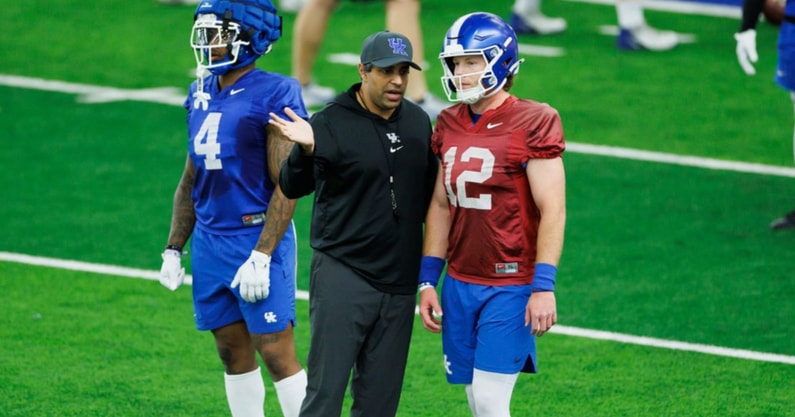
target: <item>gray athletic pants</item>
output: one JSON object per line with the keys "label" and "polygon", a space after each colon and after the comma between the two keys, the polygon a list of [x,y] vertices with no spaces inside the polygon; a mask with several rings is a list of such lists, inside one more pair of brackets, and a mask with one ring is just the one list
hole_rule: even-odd
{"label": "gray athletic pants", "polygon": [[300,417],[339,417],[352,369],[351,392],[353,402],[350,417],[392,417],[396,414],[400,397],[414,319],[416,295],[398,295],[385,293],[376,289],[352,269],[322,252],[315,251],[312,260],[309,294],[311,341],[307,364],[308,382],[306,396],[301,409]]}

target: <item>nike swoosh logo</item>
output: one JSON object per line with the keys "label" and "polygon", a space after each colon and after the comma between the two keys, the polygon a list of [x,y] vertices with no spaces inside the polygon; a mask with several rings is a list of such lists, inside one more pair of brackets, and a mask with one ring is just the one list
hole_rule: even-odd
{"label": "nike swoosh logo", "polygon": [[242,89],[233,89],[230,91],[230,95],[235,95],[245,90],[245,88],[240,88]]}
{"label": "nike swoosh logo", "polygon": [[499,122],[501,123],[494,123],[496,124],[488,123],[487,125],[487,129],[491,129],[499,126],[503,124],[503,122]]}
{"label": "nike swoosh logo", "polygon": [[396,148],[390,147],[390,152],[393,153],[394,153],[403,148],[405,146],[401,146]]}

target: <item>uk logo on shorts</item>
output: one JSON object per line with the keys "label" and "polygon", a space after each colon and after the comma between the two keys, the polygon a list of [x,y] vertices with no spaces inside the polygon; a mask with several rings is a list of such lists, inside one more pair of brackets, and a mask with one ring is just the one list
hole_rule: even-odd
{"label": "uk logo on shorts", "polygon": [[451,369],[451,363],[448,359],[447,355],[444,355],[444,363],[445,371],[448,375],[452,375],[453,373]]}
{"label": "uk logo on shorts", "polygon": [[393,54],[407,56],[409,55],[406,51],[406,44],[404,43],[402,38],[389,38],[389,45],[392,49]]}
{"label": "uk logo on shorts", "polygon": [[267,323],[276,323],[277,321],[277,317],[275,313],[273,312],[266,312],[263,317]]}

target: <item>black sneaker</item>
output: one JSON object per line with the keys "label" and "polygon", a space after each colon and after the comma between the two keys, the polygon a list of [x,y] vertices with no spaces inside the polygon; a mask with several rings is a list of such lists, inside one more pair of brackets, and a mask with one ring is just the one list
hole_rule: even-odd
{"label": "black sneaker", "polygon": [[787,214],[780,218],[776,219],[769,225],[772,230],[778,230],[791,229],[795,228],[795,209]]}

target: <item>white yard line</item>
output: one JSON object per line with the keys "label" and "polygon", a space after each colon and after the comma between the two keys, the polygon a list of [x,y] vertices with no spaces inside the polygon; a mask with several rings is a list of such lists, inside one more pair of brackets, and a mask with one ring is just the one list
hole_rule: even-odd
{"label": "white yard line", "polygon": [[[595,330],[560,325],[556,325],[551,332],[556,334],[651,347],[700,353],[704,354],[750,360],[795,365],[795,356],[791,356],[746,350],[726,348],[717,346],[690,343]],[[159,275],[158,271],[145,270],[116,266],[50,258],[5,252],[0,252],[0,261],[92,273],[150,280],[157,280]],[[308,300],[308,292],[299,290],[296,294],[297,299]],[[186,281],[190,285],[190,275]]]}
{"label": "white yard line", "polygon": [[175,87],[164,87],[141,89],[128,89],[73,83],[68,82],[2,74],[0,74],[0,85],[11,87],[57,92],[78,95],[78,102],[89,103],[101,103],[117,101],[135,101],[150,102],[180,106],[185,102],[186,94],[183,90]]}
{"label": "white yard line", "polygon": [[610,146],[566,142],[566,152],[578,153],[650,162],[696,167],[705,169],[718,170],[786,177],[795,177],[795,168],[717,159],[674,154]]}

